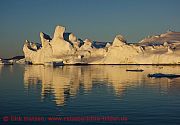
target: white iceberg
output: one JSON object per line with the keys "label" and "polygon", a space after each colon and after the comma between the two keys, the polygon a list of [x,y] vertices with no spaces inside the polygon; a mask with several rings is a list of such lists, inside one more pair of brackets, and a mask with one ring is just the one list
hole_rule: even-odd
{"label": "white iceberg", "polygon": [[[73,33],[65,33],[65,27],[61,26],[56,26],[53,38],[41,32],[40,35],[41,40],[41,44],[33,43],[26,40],[24,45],[23,50],[25,57],[26,62],[29,62],[33,64],[46,64],[54,62],[62,62],[65,64],[180,64],[180,32],[168,32],[164,34],[149,37],[144,39],[137,43],[132,44],[128,44],[128,43],[122,35],[117,35],[112,43],[108,43],[104,45],[101,43],[96,42],[86,39],[82,41],[76,37]],[[99,45],[102,44],[102,46]]]}

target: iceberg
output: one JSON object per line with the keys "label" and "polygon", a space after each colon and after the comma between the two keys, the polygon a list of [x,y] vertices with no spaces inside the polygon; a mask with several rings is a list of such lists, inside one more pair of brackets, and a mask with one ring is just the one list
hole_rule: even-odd
{"label": "iceberg", "polygon": [[65,27],[61,26],[56,26],[54,33],[53,38],[46,34],[40,31],[40,36],[41,44],[37,43],[29,42],[31,41],[26,40],[24,45],[23,50],[25,57],[25,61],[32,64],[49,64],[57,62],[61,62],[64,64],[180,64],[180,32],[169,31],[166,33],[145,38],[137,43],[128,43],[122,35],[118,35],[114,38],[113,42],[96,42],[89,39],[85,39],[84,41],[77,37],[72,33],[65,32]]}
{"label": "iceberg", "polygon": [[0,57],[0,65],[13,65],[13,61],[11,60],[1,59]]}

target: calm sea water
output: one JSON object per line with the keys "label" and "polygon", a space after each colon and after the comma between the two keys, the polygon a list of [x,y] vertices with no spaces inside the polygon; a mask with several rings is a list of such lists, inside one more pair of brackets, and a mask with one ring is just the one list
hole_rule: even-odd
{"label": "calm sea water", "polygon": [[[180,124],[180,78],[171,79],[165,78],[148,78],[146,74],[153,73],[169,73],[180,74],[180,66],[132,66],[106,65],[72,66],[67,66],[55,68],[51,67],[46,67],[38,65],[14,65],[12,66],[0,66],[0,115],[1,119],[0,124],[61,124],[59,125],[68,124],[116,124],[153,125],[176,125]],[[12,121],[11,116],[18,116],[22,117],[27,116],[31,117],[34,116],[40,116],[46,118],[51,117],[75,117],[77,116],[81,117],[88,116],[100,117],[104,116],[121,117],[127,117],[128,121],[78,121],[74,122],[66,121],[41,121],[37,122],[33,121]],[[144,69],[144,72],[127,72],[126,69]],[[3,118],[7,116],[8,120]]]}

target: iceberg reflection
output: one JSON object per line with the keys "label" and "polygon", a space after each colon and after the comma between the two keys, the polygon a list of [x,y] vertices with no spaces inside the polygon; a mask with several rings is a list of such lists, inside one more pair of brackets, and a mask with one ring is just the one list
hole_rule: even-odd
{"label": "iceberg reflection", "polygon": [[[172,93],[180,90],[180,84],[178,84],[180,78],[172,79],[163,78],[159,79],[148,78],[147,75],[150,73],[169,73],[180,74],[180,66],[149,66],[151,65],[144,66],[122,65],[124,66],[110,65],[100,65],[78,66],[65,66],[57,68],[50,67],[41,65],[29,65],[25,67],[24,78],[24,86],[27,91],[33,88],[31,87],[40,84],[41,86],[41,99],[43,100],[49,97],[49,95],[54,97],[50,100],[54,100],[57,106],[63,106],[66,102],[69,97],[75,97],[81,86],[86,93],[92,90],[94,85],[99,84],[103,84],[112,87],[115,95],[120,96],[127,90],[131,88],[145,87],[158,90],[159,94],[167,94]],[[137,68],[145,70],[142,72],[127,72],[126,69],[137,69]]]}

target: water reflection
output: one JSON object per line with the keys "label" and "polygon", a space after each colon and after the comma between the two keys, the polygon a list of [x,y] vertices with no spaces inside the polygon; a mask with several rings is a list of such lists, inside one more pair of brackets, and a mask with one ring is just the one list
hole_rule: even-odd
{"label": "water reflection", "polygon": [[3,65],[0,65],[0,75],[2,70]]}
{"label": "water reflection", "polygon": [[[153,73],[171,73],[180,74],[180,66],[130,66],[132,65],[126,66],[101,65],[83,66],[67,66],[56,68],[51,67],[47,67],[40,65],[31,65],[29,66],[25,66],[24,79],[24,86],[27,91],[31,89],[34,86],[41,85],[41,95],[42,101],[49,97],[53,95],[53,97],[51,100],[55,101],[57,106],[62,106],[66,103],[66,99],[71,96],[71,97],[75,97],[81,86],[85,92],[91,91],[94,85],[100,84],[104,84],[113,88],[114,92],[118,97],[124,94],[127,89],[142,87],[147,88],[152,88],[157,89],[160,94],[166,94],[173,93],[180,90],[179,78],[174,79],[170,79],[164,78],[158,79],[148,78],[146,74]],[[126,69],[137,69],[137,68],[145,70],[142,72],[127,72]]]}

